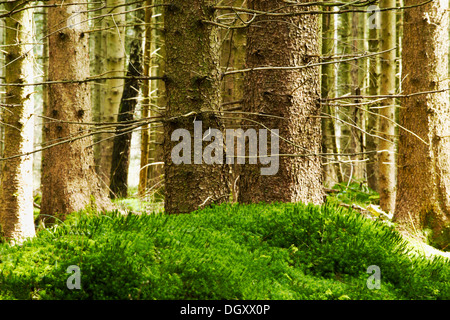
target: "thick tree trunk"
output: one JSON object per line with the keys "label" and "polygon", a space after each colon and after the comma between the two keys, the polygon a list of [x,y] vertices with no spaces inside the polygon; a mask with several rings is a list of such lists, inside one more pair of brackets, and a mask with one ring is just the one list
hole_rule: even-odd
{"label": "thick tree trunk", "polygon": [[[269,129],[279,130],[279,154],[307,154],[307,156],[288,156],[279,158],[279,169],[275,175],[262,175],[260,168],[265,165],[250,165],[248,160],[241,168],[239,202],[245,203],[256,202],[301,202],[318,204],[323,202],[323,178],[320,154],[322,137],[321,131],[320,80],[320,67],[312,67],[303,69],[285,70],[266,70],[252,71],[247,74],[243,107],[245,112],[262,113],[273,116],[251,118]],[[256,18],[248,30],[247,41],[247,68],[264,66],[285,67],[299,66],[318,62],[320,38],[318,15],[302,15],[294,17],[279,17],[261,16]],[[264,11],[268,11],[287,6],[282,0],[253,0],[248,2],[248,8]],[[307,10],[306,7],[288,7],[282,11],[293,12]],[[260,129],[264,126],[256,126],[254,122],[244,121],[243,125]]]}
{"label": "thick tree trunk", "polygon": [[[219,48],[217,38],[218,33],[216,27],[200,21],[205,20],[213,21],[215,17],[214,11],[209,7],[214,1],[195,0],[189,1],[173,0],[165,10],[166,50],[166,91],[168,101],[164,127],[165,137],[164,146],[165,190],[165,212],[170,213],[187,213],[209,204],[227,201],[229,197],[229,190],[227,180],[227,165],[219,163],[207,164],[201,159],[201,154],[195,155],[196,159],[192,159],[192,153],[187,155],[190,159],[189,163],[174,164],[171,154],[174,146],[178,145],[179,141],[171,141],[172,133],[177,129],[185,129],[190,134],[191,140],[194,139],[194,120],[201,120],[203,129],[201,134],[209,128],[221,130],[222,126],[217,114],[208,111],[218,111],[220,106],[220,91]],[[194,164],[199,161],[203,164]]]}
{"label": "thick tree trunk", "polygon": [[[3,156],[7,158],[13,156],[27,153],[33,151],[34,123],[34,90],[32,86],[20,86],[20,84],[33,83],[33,11],[24,1],[15,1],[5,4],[6,10],[18,9],[18,12],[7,17],[5,25],[6,33],[5,74],[5,82],[9,84],[19,84],[19,86],[6,86],[5,104],[2,108],[2,120],[5,125],[5,143]],[[25,155],[4,162],[1,174],[0,203],[0,227],[4,237],[8,240],[20,242],[26,238],[35,236],[35,231],[33,213],[33,173],[32,169],[33,159],[32,155]]]}
{"label": "thick tree trunk", "polygon": [[[395,188],[396,184],[395,151],[395,99],[387,99],[383,101],[382,108],[379,109],[379,136],[383,138],[378,140],[378,168],[379,172],[378,183],[380,198],[380,207],[387,212],[394,212],[395,208]],[[396,50],[391,50],[380,55],[381,64],[380,95],[386,95],[395,94],[396,84]],[[396,47],[396,13],[393,11],[385,11],[381,13],[381,25],[380,34],[381,43],[380,50],[385,51]],[[391,7],[395,7],[396,0],[382,0],[380,4],[382,8]]]}
{"label": "thick tree trunk", "polygon": [[[448,248],[450,240],[450,112],[448,89],[448,1],[440,0],[404,11],[402,64],[403,78],[402,90],[404,94],[437,90],[443,90],[439,92],[412,96],[403,100],[400,115],[400,124],[418,135],[425,143],[407,131],[400,129],[398,153],[398,177],[395,218],[398,223],[412,231],[416,229],[432,231],[431,237],[433,244],[441,248]],[[407,0],[404,5],[409,6],[419,4],[421,0]]]}
{"label": "thick tree trunk", "polygon": [[[245,68],[246,46],[246,29],[228,29],[220,28],[221,58],[221,71],[224,72],[235,70],[241,70]],[[224,119],[224,124],[226,128],[240,128],[242,113],[235,108],[242,108],[242,104],[244,81],[244,74],[240,73],[237,73],[224,77],[221,86],[221,94],[222,102],[225,106],[224,109],[234,110],[238,112],[234,113],[227,113],[226,115],[229,119]],[[230,166],[230,189],[232,192],[232,201],[237,203],[239,190],[238,185],[240,164],[235,163]],[[234,22],[240,23],[240,18],[245,19],[245,16],[229,15],[223,15],[219,22],[228,24]],[[227,0],[223,5],[246,8],[246,0]]]}
{"label": "thick tree trunk", "polygon": [[[142,54],[142,44],[143,28],[136,26],[135,28],[134,39],[131,43],[130,48],[130,58],[127,71],[125,84],[119,110],[119,114],[117,119],[118,123],[125,122],[129,122],[134,119],[134,115],[137,103],[137,99],[139,94],[140,82],[136,77],[141,76],[143,71]],[[132,130],[131,125],[119,125],[116,129],[114,140],[112,158],[111,172],[110,194],[111,198],[123,198],[127,196],[128,186],[128,171],[129,165]],[[137,22],[143,20],[145,11],[142,9],[137,12],[138,17]]]}
{"label": "thick tree trunk", "polygon": [[[49,105],[45,116],[54,120],[44,122],[45,139],[44,145],[47,146],[58,142],[62,144],[54,146],[43,151],[42,168],[42,194],[41,213],[45,219],[48,215],[63,218],[69,213],[90,207],[95,207],[100,210],[111,208],[111,204],[106,194],[101,187],[95,171],[92,146],[92,136],[79,138],[86,134],[87,126],[82,124],[92,121],[91,101],[89,84],[85,82],[75,82],[73,83],[58,83],[49,85]],[[49,56],[49,81],[77,80],[84,80],[89,76],[88,27],[86,20],[86,13],[87,6],[73,0],[64,2],[65,6],[48,7]],[[50,4],[60,4],[60,1],[51,1]],[[62,142],[69,139],[67,143]]]}

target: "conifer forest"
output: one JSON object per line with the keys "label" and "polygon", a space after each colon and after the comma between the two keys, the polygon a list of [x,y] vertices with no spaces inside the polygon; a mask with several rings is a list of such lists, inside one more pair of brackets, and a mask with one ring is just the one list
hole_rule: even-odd
{"label": "conifer forest", "polygon": [[257,305],[228,304],[209,308],[198,304],[182,304],[172,310],[177,317],[259,314],[276,314],[272,300],[450,300],[450,163],[449,0],[4,0],[0,2],[0,300],[266,300]]}

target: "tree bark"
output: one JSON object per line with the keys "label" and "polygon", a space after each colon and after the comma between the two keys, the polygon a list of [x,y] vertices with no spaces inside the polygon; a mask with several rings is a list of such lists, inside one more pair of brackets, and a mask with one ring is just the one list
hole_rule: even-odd
{"label": "tree bark", "polygon": [[172,162],[171,154],[173,147],[177,145],[178,141],[171,141],[172,132],[177,129],[186,129],[194,138],[194,120],[202,120],[202,126],[205,131],[209,128],[222,130],[221,120],[216,114],[207,110],[219,111],[220,105],[220,81],[218,36],[217,27],[201,22],[205,20],[213,21],[216,14],[210,7],[215,2],[200,0],[186,1],[175,0],[167,2],[170,6],[165,9],[166,51],[166,81],[167,105],[164,126],[165,209],[166,213],[187,213],[212,203],[219,203],[229,200],[229,190],[227,180],[228,169],[226,164],[217,163],[213,164],[203,164],[186,163],[176,164]]}
{"label": "tree bark", "polygon": [[[139,182],[138,191],[141,198],[145,197],[147,189],[148,180],[149,148],[149,125],[147,124],[142,127],[141,136],[141,142],[140,151],[141,149],[140,161]],[[143,54],[143,68],[144,76],[150,76],[151,72],[152,61],[151,50],[153,26],[151,26],[152,21],[153,9],[150,5],[153,5],[153,0],[146,0],[145,17],[145,22],[147,24],[145,31],[145,42]],[[142,107],[141,118],[147,118],[150,114],[150,92],[151,80],[144,80],[142,83]]]}
{"label": "tree bark", "polygon": [[[368,154],[369,160],[367,164],[367,179],[369,188],[378,192],[378,157],[376,152],[377,150],[377,139],[372,135],[376,135],[378,130],[378,125],[377,121],[378,117],[378,104],[370,104],[368,108],[369,111],[368,116],[367,131],[370,135],[367,136],[367,152],[373,152]],[[379,60],[378,56],[374,56],[369,61],[369,86],[368,91],[369,95],[375,96],[379,94]],[[369,38],[368,42],[369,52],[377,52],[379,47],[378,44],[378,30],[374,25],[369,30]]]}
{"label": "tree bark", "polygon": [[[6,10],[23,9],[7,17],[5,23],[6,35],[5,72],[5,83],[10,84],[18,84],[18,86],[6,86],[5,106],[2,106],[2,120],[5,126],[5,141],[3,157],[8,157],[27,153],[33,151],[34,123],[34,90],[32,86],[20,86],[21,84],[33,83],[33,11],[26,2],[20,1],[5,3]],[[33,212],[33,155],[25,155],[24,156],[5,161],[1,173],[0,204],[0,226],[4,237],[14,242],[20,242],[35,235]]]}
{"label": "tree bark", "polygon": [[[320,80],[320,67],[313,67],[295,70],[272,70],[252,71],[247,74],[243,107],[246,112],[262,113],[278,117],[258,116],[251,119],[265,125],[258,128],[279,129],[279,154],[308,154],[308,156],[279,157],[279,171],[274,175],[261,175],[260,164],[251,165],[247,163],[242,166],[239,187],[239,203],[268,202],[302,202],[319,204],[323,202],[323,179],[321,159],[318,155],[321,149],[322,135],[321,131]],[[292,17],[277,17],[261,16],[256,18],[248,30],[247,39],[247,67],[272,66],[295,66],[318,62],[320,38],[318,15],[303,15]],[[264,11],[268,11],[287,6],[282,0],[252,0],[248,2],[248,8]],[[293,12],[307,10],[306,7],[288,7],[282,11]],[[255,122],[243,121],[245,127],[255,126]],[[244,118],[251,118],[248,114]]]}
{"label": "tree bark", "polygon": [[[153,201],[161,201],[164,191],[164,168],[161,164],[163,161],[163,144],[164,136],[162,124],[154,122],[150,126],[150,137],[149,141],[150,145],[148,162],[152,164],[148,169],[149,180],[147,185]],[[153,31],[153,37],[155,40],[152,47],[153,54],[152,59],[153,67],[151,72],[154,77],[163,77],[165,68],[166,58],[165,33],[163,28],[164,22],[163,7],[155,7],[157,15],[154,19],[155,27]],[[164,81],[159,79],[152,82],[152,106],[150,109],[150,115],[153,117],[160,117],[164,115],[164,111],[167,101]],[[156,0],[156,4],[161,4],[163,0]]]}
{"label": "tree bark", "polygon": [[[323,113],[331,116],[322,120],[323,142],[323,149],[324,153],[335,153],[335,156],[328,156],[323,160],[331,164],[324,165],[324,185],[331,187],[335,184],[343,181],[343,178],[339,158],[337,154],[338,150],[336,142],[335,125],[335,118],[336,114],[334,108],[328,104],[323,104]],[[330,14],[324,14],[322,17],[322,56],[333,56],[335,51],[335,41],[334,36],[335,32],[334,28],[335,22],[335,16]],[[334,64],[322,65],[321,91],[321,95],[323,99],[331,98],[335,96],[336,90],[335,86],[336,80],[336,67]],[[325,8],[325,10],[331,11],[334,8]]]}
{"label": "tree bark", "polygon": [[[105,72],[107,72],[107,77],[124,76],[125,62],[125,26],[126,21],[124,12],[126,8],[124,0],[106,0],[107,7],[104,11],[112,16],[105,17],[105,26],[107,29],[103,31],[106,35],[104,38],[105,42],[103,45],[105,57]],[[107,79],[105,82],[101,106],[101,122],[116,122],[117,120],[122,95],[124,88],[124,79]],[[112,133],[104,133],[100,135],[100,157],[98,167],[99,176],[105,189],[110,185],[110,175],[112,163],[112,156],[114,140]]]}
{"label": "tree bark", "polygon": [[[66,214],[89,207],[100,210],[112,208],[110,201],[101,186],[95,171],[91,137],[78,138],[85,133],[87,126],[82,123],[92,122],[92,114],[89,83],[83,82],[79,83],[59,83],[49,85],[49,104],[45,116],[54,120],[46,120],[44,124],[45,137],[44,146],[69,139],[73,141],[54,146],[43,151],[42,162],[42,192],[41,215],[45,218],[49,216],[54,216],[60,219],[64,219]],[[88,25],[86,21],[87,4],[79,4],[76,0],[65,1],[64,6],[48,7],[49,57],[49,66],[48,75],[50,81],[68,80],[83,80],[89,77]],[[50,1],[50,4],[60,4],[60,1]],[[52,223],[56,219],[49,219]],[[79,124],[67,123],[74,122]]]}
{"label": "tree bark", "polygon": [[[378,177],[378,189],[380,196],[380,208],[387,212],[394,212],[395,208],[395,190],[396,182],[395,153],[396,149],[395,142],[395,99],[387,99],[383,101],[382,108],[379,109],[378,131],[381,138],[378,142],[378,168],[379,172]],[[395,94],[396,86],[396,50],[391,50],[380,55],[381,64],[380,95],[386,95]],[[381,12],[381,22],[380,37],[381,43],[380,50],[385,51],[396,47],[396,14],[393,10]],[[380,4],[382,8],[391,7],[395,7],[396,0],[382,0]]]}
{"label": "tree bark", "polygon": [[[407,131],[400,129],[398,153],[398,176],[395,221],[405,228],[411,230],[431,231],[430,239],[435,246],[448,249],[450,240],[450,115],[448,85],[448,2],[441,0],[409,9],[404,11],[402,64],[403,78],[402,90],[405,95],[413,93],[434,90],[444,90],[441,92],[417,95],[403,99],[400,114],[400,124],[418,135],[426,144]],[[417,5],[421,0],[407,0],[405,6]]]}

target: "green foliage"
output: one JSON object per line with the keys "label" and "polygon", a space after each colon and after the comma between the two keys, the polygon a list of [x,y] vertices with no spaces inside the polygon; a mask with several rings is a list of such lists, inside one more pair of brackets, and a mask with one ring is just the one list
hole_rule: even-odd
{"label": "green foliage", "polygon": [[351,183],[348,187],[346,183],[336,184],[333,188],[334,190],[338,190],[339,192],[333,194],[328,198],[330,202],[337,203],[342,202],[348,204],[356,204],[364,206],[371,204],[378,204],[379,200],[379,195],[373,190],[363,184],[355,183]]}
{"label": "green foliage", "polygon": [[[338,299],[450,299],[450,263],[442,258],[431,258],[409,253],[406,244],[396,231],[381,223],[369,220],[350,210],[332,205],[320,206],[297,204],[280,204],[236,205],[227,204],[212,207],[187,215],[167,215],[160,213],[141,215],[113,213],[90,215],[79,213],[70,215],[63,224],[39,231],[37,237],[18,246],[0,245],[0,298],[7,299]],[[366,272],[369,265],[378,265],[381,270],[381,290],[369,290],[365,284],[369,276]],[[81,271],[81,290],[66,288],[66,280],[71,275],[65,272],[70,265],[78,265]]]}

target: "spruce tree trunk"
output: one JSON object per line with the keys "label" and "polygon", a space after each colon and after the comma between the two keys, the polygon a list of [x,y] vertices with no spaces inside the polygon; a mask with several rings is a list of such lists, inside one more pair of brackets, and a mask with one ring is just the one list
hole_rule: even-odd
{"label": "spruce tree trunk", "polygon": [[[44,146],[69,139],[73,141],[54,146],[43,151],[42,160],[42,194],[41,213],[45,219],[49,215],[62,219],[69,213],[91,207],[95,207],[100,210],[112,208],[106,193],[102,189],[95,171],[92,145],[93,141],[92,136],[80,138],[88,127],[82,123],[92,122],[92,115],[89,83],[81,82],[49,84],[49,104],[45,116],[55,120],[51,121],[46,120],[44,124],[45,139]],[[65,1],[65,6],[48,7],[49,57],[49,68],[48,73],[49,81],[83,80],[89,77],[88,25],[86,21],[87,4],[79,4],[76,0]],[[60,4],[56,1],[50,1],[50,4]]]}
{"label": "spruce tree trunk", "polygon": [[[125,0],[107,0],[106,3],[108,7],[104,10],[106,14],[112,14],[105,18],[105,26],[108,29],[101,31],[107,35],[104,38],[105,42],[102,45],[105,56],[105,77],[117,77],[124,76],[125,62],[125,10]],[[124,87],[124,79],[107,79],[105,81],[101,105],[101,122],[116,122],[118,116],[121,99]],[[109,133],[104,133],[100,135],[101,142],[99,143],[100,149],[100,157],[98,167],[99,175],[103,183],[105,190],[110,183],[110,176],[112,161],[113,144],[114,144],[113,134]]]}
{"label": "spruce tree trunk", "polygon": [[194,120],[202,121],[203,132],[209,128],[222,130],[221,120],[213,113],[205,111],[210,110],[218,111],[220,107],[220,82],[218,34],[216,26],[200,22],[204,20],[214,21],[215,13],[208,5],[213,5],[215,1],[194,0],[190,1],[173,0],[165,10],[166,50],[166,80],[167,106],[164,127],[165,209],[166,213],[187,213],[212,203],[220,203],[228,200],[229,194],[227,179],[227,164],[206,164],[203,160],[201,164],[194,164],[193,154],[188,154],[191,159],[190,163],[174,164],[171,155],[172,149],[180,142],[171,140],[172,133],[177,129],[186,129],[194,140]]}
{"label": "spruce tree trunk", "polygon": [[[140,82],[136,77],[141,76],[143,71],[142,44],[143,28],[136,25],[133,39],[130,46],[130,58],[127,71],[125,84],[119,110],[119,114],[117,119],[118,123],[125,122],[129,122],[134,119],[134,115],[137,103],[137,99],[139,94]],[[119,125],[116,129],[113,147],[110,179],[110,194],[111,198],[124,198],[127,196],[128,184],[128,172],[130,157],[130,152],[132,133],[132,128],[128,125]],[[137,12],[137,17],[136,22],[144,20],[145,12],[143,8]]]}
{"label": "spruce tree trunk", "polygon": [[[373,190],[378,191],[378,165],[377,146],[376,139],[373,135],[377,135],[377,127],[378,109],[376,104],[370,104],[368,116],[367,131],[370,135],[367,136],[367,151],[372,153],[367,154],[369,159],[367,165],[367,174],[368,186]],[[369,61],[369,82],[368,95],[375,96],[379,94],[379,60],[378,56],[373,56]],[[369,41],[368,39],[369,52],[377,52],[379,47],[378,44],[378,29],[374,27],[369,30]]]}
{"label": "spruce tree trunk", "polygon": [[[257,116],[252,119],[268,128],[279,130],[279,154],[307,154],[307,156],[288,156],[279,158],[279,169],[275,175],[262,175],[260,162],[254,165],[248,164],[249,160],[242,166],[239,187],[239,203],[270,202],[302,202],[319,204],[323,202],[322,167],[321,159],[318,155],[321,150],[322,135],[321,131],[320,78],[320,67],[310,67],[301,69],[287,70],[264,70],[247,72],[243,108],[245,112],[262,113],[278,117]],[[291,17],[279,17],[261,16],[256,18],[248,30],[247,39],[247,68],[266,66],[289,67],[317,63],[320,49],[319,15],[302,15]],[[252,0],[248,2],[248,8],[264,11],[268,11],[287,6],[282,0]],[[282,10],[287,12],[306,11],[308,7],[289,7]],[[256,130],[264,127],[256,126],[254,122],[242,121],[244,129],[253,126]]]}
{"label": "spruce tree trunk", "polygon": [[[394,212],[395,208],[395,188],[396,184],[395,151],[395,107],[395,99],[385,99],[379,111],[379,136],[383,138],[378,140],[378,183],[380,198],[380,207],[387,212]],[[392,50],[384,53],[380,56],[381,64],[380,91],[380,95],[391,95],[395,94],[396,84],[396,51]],[[381,22],[380,37],[381,43],[380,50],[385,51],[396,47],[396,14],[393,10],[381,12]],[[396,0],[382,0],[380,4],[382,8],[391,7],[395,7]]]}
{"label": "spruce tree trunk", "polygon": [[[334,108],[327,103],[323,105],[323,113],[331,117],[322,119],[323,143],[323,153],[335,153],[335,156],[326,156],[324,161],[330,164],[324,165],[324,182],[325,186],[331,187],[335,184],[343,181],[343,179],[339,159],[337,154],[338,152],[335,136],[335,113]],[[322,56],[333,56],[335,50],[334,46],[335,42],[334,35],[335,16],[331,14],[324,14],[322,17]],[[321,95],[323,99],[331,98],[335,96],[336,90],[335,86],[336,80],[336,68],[335,64],[322,65],[321,91]],[[331,11],[334,8],[325,8],[325,10]]]}
{"label": "spruce tree trunk", "polygon": [[[34,125],[34,88],[30,86],[20,86],[20,84],[33,83],[33,11],[26,2],[20,1],[5,3],[6,10],[18,10],[20,11],[7,17],[5,22],[6,38],[5,67],[5,84],[19,84],[19,86],[6,86],[5,104],[2,108],[2,120],[5,125],[4,131],[5,137],[4,151],[3,155],[5,158],[30,152],[33,150]],[[31,154],[4,161],[1,173],[0,204],[0,229],[7,240],[19,242],[35,235],[33,212],[33,172],[32,168],[33,158]]]}
{"label": "spruce tree trunk", "polygon": [[[148,181],[147,186],[154,201],[161,201],[164,191],[164,168],[162,164],[164,160],[163,157],[163,147],[164,135],[162,123],[158,122],[153,122],[150,126],[150,137],[149,141],[150,145],[148,162],[153,164],[148,169]],[[163,77],[165,68],[166,59],[164,23],[163,7],[155,7],[156,16],[154,19],[155,27],[153,30],[153,37],[154,39],[152,49],[153,54],[152,59],[153,66],[150,74],[155,77]],[[160,117],[164,115],[164,111],[167,99],[166,98],[165,85],[162,79],[152,80],[152,105],[150,109],[150,117]],[[155,0],[157,4],[162,4],[163,0]]]}
{"label": "spruce tree trunk", "polygon": [[[235,70],[241,70],[245,68],[246,46],[246,28],[230,29],[221,28],[220,31],[220,42],[222,47],[221,54],[221,71],[224,72]],[[236,73],[231,75],[224,77],[221,84],[221,94],[222,102],[225,106],[224,109],[233,110],[242,108],[242,104],[244,80],[244,74],[240,73]],[[230,188],[232,192],[232,201],[237,203],[239,190],[238,188],[239,172],[239,164],[235,163],[230,166]],[[242,115],[239,110],[235,113],[226,113],[226,116],[232,119],[224,119],[224,124],[226,128],[239,128]],[[246,8],[246,0],[227,0],[223,5]],[[231,19],[240,24],[238,15],[231,16],[229,15],[223,15],[223,21],[219,20],[219,22],[226,23],[231,23]],[[245,20],[244,16],[239,17]]]}
{"label": "spruce tree trunk", "polygon": [[[436,90],[443,90],[440,92],[417,95],[403,99],[400,111],[400,124],[418,135],[426,144],[407,131],[400,129],[398,152],[398,176],[395,221],[411,231],[418,230],[427,230],[432,232],[431,237],[433,244],[438,247],[447,249],[450,241],[450,111],[448,90],[448,1],[436,1],[404,11],[402,63],[402,92],[406,94]],[[421,0],[406,0],[405,6],[417,5]]]}

